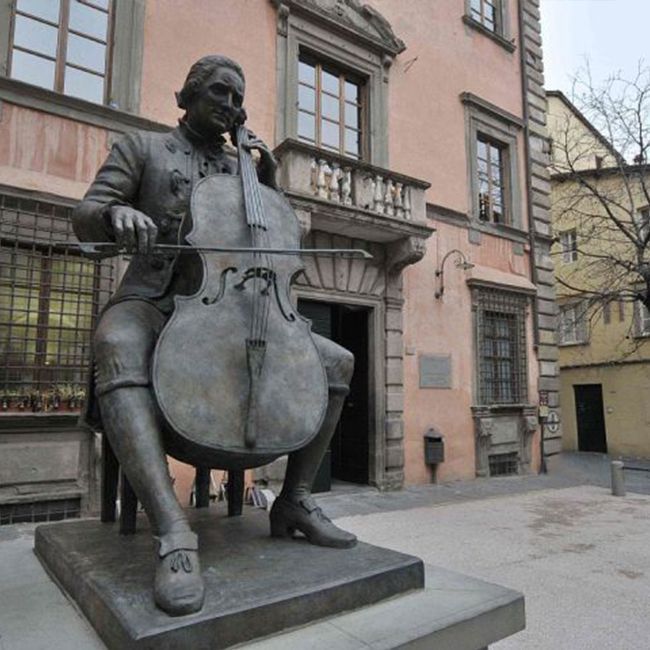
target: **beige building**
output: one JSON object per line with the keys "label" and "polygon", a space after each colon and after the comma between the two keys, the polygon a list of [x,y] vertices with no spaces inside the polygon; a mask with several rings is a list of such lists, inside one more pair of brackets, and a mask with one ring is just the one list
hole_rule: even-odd
{"label": "beige building", "polygon": [[[553,140],[552,193],[553,230],[556,242],[553,248],[559,308],[559,351],[561,400],[564,416],[564,448],[573,450],[607,452],[616,455],[650,457],[650,412],[647,399],[650,382],[650,318],[643,304],[632,299],[636,274],[632,271],[620,271],[611,260],[629,261],[633,266],[637,250],[621,229],[614,226],[612,218],[620,219],[624,229],[633,235],[644,235],[650,214],[640,179],[628,165],[623,173],[618,165],[620,157],[603,136],[561,92],[548,92],[549,132]],[[615,202],[618,207],[611,217],[605,209]],[[602,202],[587,188],[593,188],[608,202]]]}
{"label": "beige building", "polygon": [[[394,490],[408,484],[537,471],[539,463],[538,391],[557,409],[558,389],[550,244],[549,195],[539,0],[255,0],[53,0],[0,2],[0,188],[2,272],[0,281],[0,507],[7,521],[35,512],[92,510],[98,456],[95,435],[76,426],[76,415],[83,400],[91,327],[120,276],[121,260],[92,264],[70,249],[69,209],[83,194],[116,137],[135,129],[170,130],[181,115],[173,100],[191,63],[207,53],[221,52],[241,62],[247,77],[246,105],[252,129],[274,148],[281,165],[280,182],[308,234],[305,245],[367,248],[373,261],[310,260],[294,296],[317,330],[349,347],[357,357],[356,375],[327,469],[335,478]],[[444,441],[444,459],[426,462],[425,433],[432,431]],[[190,470],[174,469],[184,499],[191,483]],[[560,433],[548,434],[547,446],[558,446]]]}

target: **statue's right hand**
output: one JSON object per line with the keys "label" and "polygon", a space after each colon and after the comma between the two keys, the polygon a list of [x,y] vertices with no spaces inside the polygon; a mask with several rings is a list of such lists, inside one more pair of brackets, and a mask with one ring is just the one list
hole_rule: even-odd
{"label": "statue's right hand", "polygon": [[111,207],[109,213],[116,243],[131,253],[137,252],[143,254],[151,252],[156,242],[158,230],[152,219],[145,214],[131,207],[118,205]]}

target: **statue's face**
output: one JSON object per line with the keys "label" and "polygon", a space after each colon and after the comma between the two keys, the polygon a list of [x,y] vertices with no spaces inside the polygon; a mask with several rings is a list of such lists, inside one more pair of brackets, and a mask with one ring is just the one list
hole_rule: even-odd
{"label": "statue's face", "polygon": [[187,108],[187,119],[191,128],[209,137],[217,136],[227,132],[233,127],[244,99],[244,80],[231,68],[222,67],[217,69],[205,80]]}

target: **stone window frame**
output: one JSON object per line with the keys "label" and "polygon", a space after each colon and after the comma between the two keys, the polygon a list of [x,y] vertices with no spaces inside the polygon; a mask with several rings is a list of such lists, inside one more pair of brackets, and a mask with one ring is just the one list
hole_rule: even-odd
{"label": "stone window frame", "polygon": [[[558,316],[558,345],[562,347],[589,344],[588,300],[572,299],[559,305]],[[572,319],[570,322],[572,326],[571,336],[567,335],[568,326],[567,315],[572,311]]]}
{"label": "stone window frame", "polygon": [[305,16],[290,12],[280,23],[277,40],[278,70],[277,88],[278,106],[276,122],[277,144],[287,139],[297,140],[298,106],[298,64],[301,51],[309,54],[314,58],[351,73],[364,81],[366,106],[364,123],[366,134],[362,160],[384,168],[388,167],[388,68],[392,61],[390,57],[371,50],[358,41],[347,38],[311,20]]}
{"label": "stone window frame", "polygon": [[[530,398],[528,345],[529,341],[528,320],[531,302],[535,295],[535,291],[515,286],[499,284],[473,279],[467,282],[472,292],[473,329],[475,370],[474,375],[474,402],[477,408],[485,408],[518,409],[528,405]],[[488,293],[492,294],[503,300],[502,304],[496,306],[505,306],[506,312],[514,315],[516,320],[516,362],[515,374],[519,375],[520,385],[517,400],[493,402],[484,399],[484,388],[481,378],[481,360],[483,317],[482,312],[486,311],[483,297]],[[498,311],[495,307],[492,311]]]}
{"label": "stone window frame", "polygon": [[9,39],[13,13],[15,8],[15,0],[3,0],[0,4],[0,43],[7,44],[0,52],[0,97],[19,104],[79,121],[107,126],[111,120],[106,111],[117,111],[135,114],[139,112],[143,54],[145,11],[146,0],[120,0],[116,2],[113,11],[113,30],[114,38],[110,71],[110,86],[106,104],[98,104],[9,78],[7,74],[11,43]]}
{"label": "stone window frame", "polygon": [[465,12],[462,18],[463,22],[473,29],[486,36],[502,47],[507,51],[511,53],[517,49],[512,34],[510,22],[510,15],[508,9],[508,0],[495,0],[496,4],[497,18],[497,25],[494,31],[490,29],[472,16],[471,4],[472,0],[465,0]]}
{"label": "stone window frame", "polygon": [[577,232],[577,228],[570,228],[559,233],[560,247],[561,245],[562,260],[563,264],[569,264],[577,261],[578,257]]}
{"label": "stone window frame", "polygon": [[635,338],[645,338],[650,337],[650,313],[643,303],[637,299],[634,303],[633,316],[633,325]]}
{"label": "stone window frame", "polygon": [[[31,81],[20,74],[20,64],[15,71],[14,66],[17,57],[24,55],[41,64],[49,62],[52,66],[52,90],[61,94],[69,94],[95,103],[106,104],[110,91],[114,14],[116,4],[114,0],[106,0],[106,6],[77,0],[58,0],[56,15],[44,15],[28,4],[25,8],[19,0],[12,0],[11,29],[7,69],[12,69],[12,78],[20,79],[29,83]],[[54,52],[46,52],[34,46],[33,42],[28,45],[16,41],[19,20],[25,25],[45,27],[47,31],[55,30]],[[97,18],[102,17],[103,36],[95,32],[92,27],[82,24],[75,24],[75,15],[74,8],[89,12]],[[74,93],[74,74],[81,74],[84,79],[83,83],[77,83],[77,92],[82,88],[90,88],[88,81],[101,79],[101,90],[96,98],[83,97]],[[90,63],[92,46],[103,47],[102,70]],[[75,40],[82,49],[75,54],[73,45]],[[66,91],[71,79],[73,87]]]}
{"label": "stone window frame", "polygon": [[[468,200],[470,220],[475,228],[496,235],[509,232],[525,233],[524,225],[520,171],[520,155],[518,141],[524,126],[522,119],[470,93],[466,92],[461,94],[460,98],[465,107],[468,186],[470,194]],[[478,176],[478,161],[477,143],[480,135],[502,146],[504,151],[504,166],[506,190],[505,195],[506,223],[493,223],[480,219]]]}

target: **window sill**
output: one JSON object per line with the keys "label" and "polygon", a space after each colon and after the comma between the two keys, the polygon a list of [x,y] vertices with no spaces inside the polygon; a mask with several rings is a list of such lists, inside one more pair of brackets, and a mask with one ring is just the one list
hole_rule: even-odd
{"label": "window sill", "polygon": [[37,430],[43,430],[54,431],[59,429],[63,429],[67,431],[83,428],[79,423],[80,416],[79,412],[64,412],[52,414],[51,412],[43,413],[33,413],[32,411],[20,413],[8,411],[0,413],[0,423],[4,433],[18,433],[23,432],[28,433]]}
{"label": "window sill", "polygon": [[487,234],[504,238],[521,243],[527,243],[529,239],[529,233],[522,229],[508,224],[496,223],[482,220],[474,216],[470,226]]}
{"label": "window sill", "polygon": [[69,96],[13,79],[6,77],[0,76],[0,99],[9,103],[114,131],[121,132],[137,129],[152,131],[169,131],[172,127],[121,110]]}
{"label": "window sill", "polygon": [[507,51],[511,53],[515,51],[516,47],[513,41],[508,40],[499,34],[490,30],[467,14],[466,14],[461,18],[465,24],[481,33],[489,38],[502,47]]}
{"label": "window sill", "polygon": [[470,406],[473,413],[488,411],[494,413],[512,411],[521,411],[527,409],[535,409],[536,405],[525,402],[518,402],[514,403],[499,403],[477,404]]}
{"label": "window sill", "polygon": [[571,341],[569,342],[560,342],[556,345],[561,348],[570,347],[582,346],[586,346],[589,345],[589,341]]}

